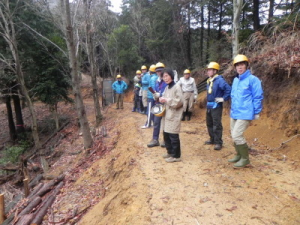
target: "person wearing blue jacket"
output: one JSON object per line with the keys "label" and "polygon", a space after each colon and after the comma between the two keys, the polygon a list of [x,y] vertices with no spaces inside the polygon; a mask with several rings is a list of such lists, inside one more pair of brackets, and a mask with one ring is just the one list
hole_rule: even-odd
{"label": "person wearing blue jacket", "polygon": [[127,88],[128,87],[125,81],[122,80],[122,76],[121,75],[117,75],[117,81],[115,81],[112,85],[112,89],[115,91],[116,95],[116,109],[123,109],[123,104],[124,92]]}
{"label": "person wearing blue jacket", "polygon": [[150,79],[150,75],[147,71],[147,68],[144,64],[141,68],[142,73],[142,77],[141,81],[142,85],[142,97],[144,109],[144,114],[148,115],[147,114],[147,102],[148,90]]}
{"label": "person wearing blue jacket", "polygon": [[[156,65],[156,73],[158,76],[157,80],[155,84],[155,94],[153,94],[153,98],[155,99],[155,103],[153,104],[157,104],[159,102],[159,98],[162,97],[163,94],[167,85],[163,79],[163,71],[165,67],[165,66],[163,63],[159,62]],[[158,146],[160,145],[159,141],[159,137],[161,124],[162,117],[160,117],[154,116],[154,121],[153,134],[152,139],[148,145],[147,143],[147,147],[153,147]],[[162,144],[161,142],[161,147],[165,147],[164,141]]]}
{"label": "person wearing blue jacket", "polygon": [[206,141],[205,144],[214,145],[214,150],[221,150],[223,144],[222,137],[223,130],[222,121],[223,102],[228,100],[230,97],[231,88],[221,75],[217,74],[220,68],[219,64],[215,62],[210,62],[207,68],[206,72],[209,77],[207,81],[207,102],[206,123],[207,127],[210,138],[210,140]]}
{"label": "person wearing blue jacket", "polygon": [[234,146],[237,154],[233,158],[228,160],[230,162],[235,162],[234,167],[237,168],[242,168],[250,164],[249,155],[249,148],[243,135],[244,131],[248,128],[250,121],[253,120],[258,119],[262,109],[263,91],[262,87],[261,82],[256,76],[252,75],[249,69],[247,69],[249,65],[249,59],[244,55],[238,55],[233,59],[233,64],[238,74],[234,79],[232,87],[231,96],[231,108],[230,117],[231,135],[234,142]]}
{"label": "person wearing blue jacket", "polygon": [[[147,120],[144,126],[140,127],[143,129],[151,127],[152,124],[154,120],[154,116],[151,112],[151,109],[154,104],[155,101],[153,97],[153,95],[148,89],[147,94]],[[149,69],[150,73],[149,87],[152,87],[153,90],[155,90],[155,85],[158,77],[156,74],[156,67],[155,65],[151,65]]]}

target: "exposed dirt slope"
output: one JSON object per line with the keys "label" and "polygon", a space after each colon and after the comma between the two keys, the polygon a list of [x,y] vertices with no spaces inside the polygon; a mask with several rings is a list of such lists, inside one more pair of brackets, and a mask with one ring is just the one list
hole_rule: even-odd
{"label": "exposed dirt slope", "polygon": [[[132,104],[128,102],[122,111],[109,108],[106,114],[106,121],[112,121],[116,125],[110,130],[108,140],[114,134],[118,135],[116,146],[101,159],[94,162],[89,169],[82,173],[74,185],[78,187],[90,186],[101,183],[94,190],[103,198],[89,210],[78,224],[82,224],[199,224],[300,224],[300,189],[299,158],[290,157],[299,153],[299,138],[294,138],[286,144],[285,148],[272,151],[268,150],[277,148],[284,141],[289,139],[282,133],[273,129],[264,115],[249,128],[246,135],[253,149],[251,157],[252,167],[238,170],[233,168],[231,164],[226,161],[234,152],[229,135],[228,114],[224,111],[224,137],[225,147],[220,151],[215,151],[209,146],[204,146],[203,142],[208,138],[205,123],[204,110],[198,108],[192,121],[182,123],[181,143],[182,149],[182,162],[170,164],[166,163],[161,156],[165,151],[162,147],[147,148],[146,144],[151,140],[152,129],[139,129],[145,121],[145,116],[130,112]],[[76,201],[80,202],[85,200],[79,196]],[[286,153],[291,153],[288,157]]]}

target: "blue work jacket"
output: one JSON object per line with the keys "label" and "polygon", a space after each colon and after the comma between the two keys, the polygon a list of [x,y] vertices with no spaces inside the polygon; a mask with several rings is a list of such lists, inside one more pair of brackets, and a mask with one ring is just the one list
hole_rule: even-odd
{"label": "blue work jacket", "polygon": [[[152,74],[151,73],[150,78],[149,87],[152,87],[154,91],[155,89],[156,82],[158,77],[156,73]],[[152,93],[148,90],[147,94],[147,98],[153,99],[153,97]]]}
{"label": "blue work jacket", "polygon": [[261,82],[257,77],[251,74],[250,69],[245,72],[234,79],[232,87],[231,96],[231,111],[230,116],[234,119],[249,120],[253,120],[256,114],[259,114],[262,110],[263,91],[262,87]]}
{"label": "blue work jacket", "polygon": [[[207,108],[217,108],[222,106],[223,104],[222,102],[218,103],[215,103],[215,98],[220,97],[221,97],[226,101],[230,98],[231,88],[229,84],[224,80],[223,76],[219,75],[213,80],[212,92],[210,93],[208,93],[209,87],[210,84],[208,82],[207,87],[207,99],[208,105],[207,103]],[[214,103],[210,105],[209,104],[209,103]],[[212,107],[209,107],[210,106]]]}
{"label": "blue work jacket", "polygon": [[148,90],[149,85],[150,81],[150,74],[147,72],[143,74],[142,79],[142,90]]}
{"label": "blue work jacket", "polygon": [[122,81],[115,81],[112,85],[113,90],[118,94],[123,94],[124,92],[127,88],[128,87],[125,81],[121,80]]}

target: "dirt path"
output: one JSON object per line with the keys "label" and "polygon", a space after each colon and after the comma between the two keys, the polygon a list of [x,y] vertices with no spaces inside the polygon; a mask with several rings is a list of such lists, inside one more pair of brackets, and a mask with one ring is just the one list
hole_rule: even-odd
{"label": "dirt path", "polygon": [[[114,120],[115,127],[110,131],[110,135],[118,134],[117,142],[115,148],[102,159],[94,163],[78,180],[76,184],[81,185],[83,181],[97,182],[102,179],[104,183],[104,193],[100,202],[90,209],[79,224],[139,224],[217,224],[282,224],[293,225],[300,224],[300,175],[297,161],[280,159],[270,154],[257,154],[251,156],[252,167],[238,170],[233,168],[231,164],[226,161],[234,152],[229,135],[228,128],[224,126],[224,137],[225,147],[220,151],[214,151],[211,146],[204,146],[203,142],[208,138],[202,110],[197,109],[197,117],[182,123],[182,131],[180,135],[182,150],[182,162],[174,163],[166,163],[161,156],[165,153],[165,149],[160,147],[150,148],[145,147],[152,137],[152,129],[139,129],[146,119],[144,115],[130,112],[131,103],[127,103],[123,111],[110,108],[106,114],[106,120]],[[98,191],[103,194],[103,189]],[[295,142],[299,142],[299,138]]]}

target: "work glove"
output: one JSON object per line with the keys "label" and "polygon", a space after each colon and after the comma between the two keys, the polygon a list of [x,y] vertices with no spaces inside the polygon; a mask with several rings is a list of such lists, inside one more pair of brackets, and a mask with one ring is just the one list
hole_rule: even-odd
{"label": "work glove", "polygon": [[254,120],[258,120],[260,116],[261,115],[257,114],[254,116]]}
{"label": "work glove", "polygon": [[159,99],[160,95],[160,93],[156,92],[153,94],[152,94],[154,99],[157,100]]}
{"label": "work glove", "polygon": [[217,103],[224,102],[224,98],[220,97],[216,97],[218,98],[215,98],[215,102]]}

